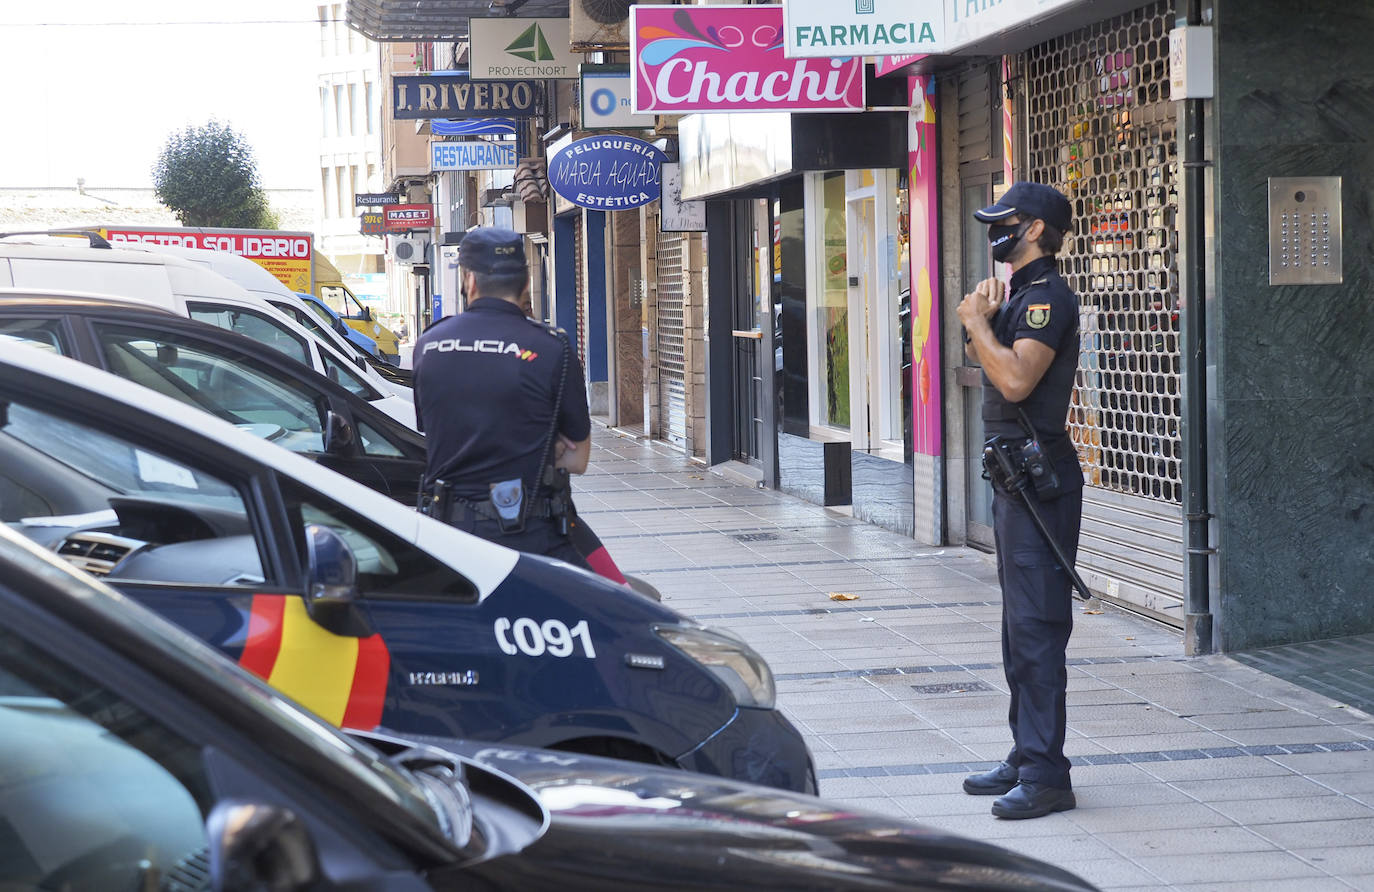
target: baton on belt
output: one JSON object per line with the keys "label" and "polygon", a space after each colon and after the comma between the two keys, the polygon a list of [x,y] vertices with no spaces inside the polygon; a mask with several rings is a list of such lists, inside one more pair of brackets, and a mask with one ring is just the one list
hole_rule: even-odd
{"label": "baton on belt", "polygon": [[1008,491],[1019,494],[1042,537],[1049,546],[1061,566],[1065,569],[1082,601],[1089,601],[1093,596],[1088,587],[1076,570],[1073,562],[1068,559],[1061,545],[1052,534],[1039,511],[1039,504],[1029,491],[1030,483],[1026,474],[1009,455],[1005,445],[995,440],[984,446],[984,464],[990,478]]}

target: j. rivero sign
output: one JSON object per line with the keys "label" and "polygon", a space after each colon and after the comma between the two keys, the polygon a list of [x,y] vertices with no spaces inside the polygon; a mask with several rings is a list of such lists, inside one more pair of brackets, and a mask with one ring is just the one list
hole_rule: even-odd
{"label": "j. rivero sign", "polygon": [[480,117],[529,118],[536,113],[537,84],[529,81],[487,80],[472,81],[466,73],[424,75],[400,75],[392,77],[392,96],[395,119],[469,118]]}

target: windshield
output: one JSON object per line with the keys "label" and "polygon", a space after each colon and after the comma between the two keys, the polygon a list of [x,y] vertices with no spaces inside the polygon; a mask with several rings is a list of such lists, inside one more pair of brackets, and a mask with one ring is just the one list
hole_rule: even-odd
{"label": "windshield", "polygon": [[163,497],[174,494],[177,498],[242,513],[242,499],[234,488],[219,480],[86,426],[15,403],[10,403],[4,432],[87,477],[128,496]]}

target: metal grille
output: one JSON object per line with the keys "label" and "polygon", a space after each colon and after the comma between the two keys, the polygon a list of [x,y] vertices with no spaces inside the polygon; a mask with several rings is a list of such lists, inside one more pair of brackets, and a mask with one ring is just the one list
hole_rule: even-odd
{"label": "metal grille", "polygon": [[683,254],[686,237],[679,233],[660,233],[657,244],[657,261],[656,342],[660,392],[659,396],[660,428],[666,441],[685,448],[686,441],[686,389],[684,300],[685,296]]}
{"label": "metal grille", "polygon": [[1025,55],[1028,100],[1029,170],[1032,179],[1059,187],[1074,202],[1074,231],[1066,235],[1060,270],[1080,297],[1083,348],[1069,426],[1091,484],[1110,490],[1175,504],[1181,501],[1180,434],[1181,400],[1176,235],[1178,165],[1173,104],[1169,100],[1168,63],[1173,4],[1156,2],[1130,13],[1052,40]]}
{"label": "metal grille", "polygon": [[585,226],[582,214],[579,210],[574,226],[575,292],[576,340],[578,355],[584,369],[588,369],[586,340],[585,309],[587,285],[585,271]]}

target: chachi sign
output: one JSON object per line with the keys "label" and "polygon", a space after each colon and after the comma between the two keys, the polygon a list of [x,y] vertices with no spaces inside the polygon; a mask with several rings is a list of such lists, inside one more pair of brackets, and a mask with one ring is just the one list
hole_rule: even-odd
{"label": "chachi sign", "polygon": [[778,6],[636,6],[630,6],[633,111],[641,113],[676,114],[705,112],[760,111],[810,112],[817,111],[855,111],[864,109],[864,71],[862,58],[794,59],[784,57],[782,8]]}
{"label": "chachi sign", "polygon": [[548,175],[550,184],[559,195],[576,205],[597,210],[624,210],[638,207],[658,199],[661,192],[661,166],[668,156],[652,144],[628,137],[606,135],[569,142],[549,158]]}

